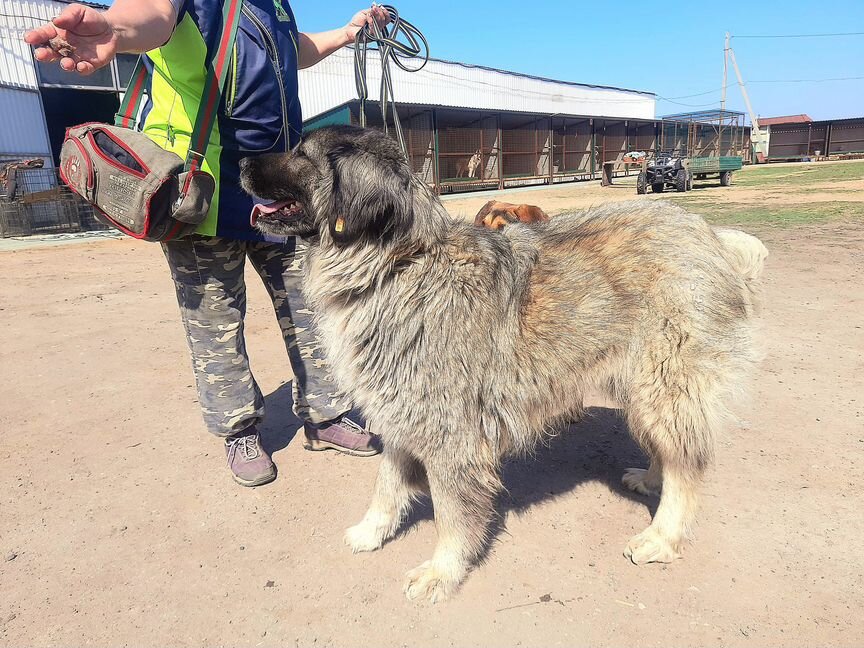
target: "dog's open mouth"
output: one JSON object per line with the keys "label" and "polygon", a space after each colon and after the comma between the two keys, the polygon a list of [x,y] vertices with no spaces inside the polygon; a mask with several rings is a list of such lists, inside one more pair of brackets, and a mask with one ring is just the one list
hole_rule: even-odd
{"label": "dog's open mouth", "polygon": [[296,221],[302,217],[303,213],[303,207],[294,197],[276,201],[266,204],[256,204],[253,208],[250,220],[252,227],[260,220],[281,222],[284,223],[290,223]]}

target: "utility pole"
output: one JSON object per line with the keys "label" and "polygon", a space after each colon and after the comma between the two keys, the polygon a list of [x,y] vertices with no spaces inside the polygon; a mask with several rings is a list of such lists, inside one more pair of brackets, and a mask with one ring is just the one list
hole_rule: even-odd
{"label": "utility pole", "polygon": [[751,138],[755,146],[757,159],[758,162],[764,162],[768,152],[767,143],[759,127],[758,120],[752,106],[733,50],[729,46],[728,53],[735,71],[745,104],[748,110],[751,122]]}
{"label": "utility pole", "polygon": [[728,72],[728,64],[731,34],[727,31],[725,35],[724,55],[723,78],[721,101],[721,110],[725,110]]}

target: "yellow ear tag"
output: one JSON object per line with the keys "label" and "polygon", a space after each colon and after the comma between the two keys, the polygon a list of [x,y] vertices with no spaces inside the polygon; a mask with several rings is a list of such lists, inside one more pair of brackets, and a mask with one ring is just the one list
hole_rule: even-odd
{"label": "yellow ear tag", "polygon": [[337,217],[335,224],[335,230],[337,233],[341,233],[344,229],[345,222],[344,218],[340,216],[341,217]]}

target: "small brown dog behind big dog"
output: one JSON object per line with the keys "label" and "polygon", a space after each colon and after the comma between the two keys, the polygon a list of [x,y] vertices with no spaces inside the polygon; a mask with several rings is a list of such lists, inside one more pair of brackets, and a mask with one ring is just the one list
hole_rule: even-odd
{"label": "small brown dog behind big dog", "polygon": [[514,204],[489,200],[475,216],[474,222],[475,226],[485,227],[492,230],[501,230],[507,225],[519,222],[528,224],[548,221],[549,217],[540,207],[524,204]]}

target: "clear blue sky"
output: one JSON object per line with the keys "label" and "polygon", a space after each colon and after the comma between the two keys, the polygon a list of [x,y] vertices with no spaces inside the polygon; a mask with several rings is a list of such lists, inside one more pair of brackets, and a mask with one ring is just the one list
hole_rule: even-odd
{"label": "clear blue sky", "polygon": [[[658,99],[657,115],[719,106],[722,73],[724,32],[744,35],[864,32],[864,0],[831,0],[824,2],[797,0],[718,0],[713,2],[681,0],[630,1],[534,0],[518,2],[511,0],[388,0],[427,35],[434,57],[495,67],[570,81],[618,86],[654,92],[683,104],[710,104],[706,106],[685,106]],[[807,113],[817,120],[864,115],[864,36],[848,37],[777,39],[735,39],[731,41],[758,116]],[[302,31],[322,31],[343,23],[364,4],[362,0],[293,0],[292,5]],[[744,103],[736,83],[728,88],[728,108],[744,110]],[[759,83],[755,81],[835,79],[841,77],[862,77],[856,80],[789,83]],[[730,84],[735,82],[730,68]],[[712,91],[700,96],[687,96]]]}

